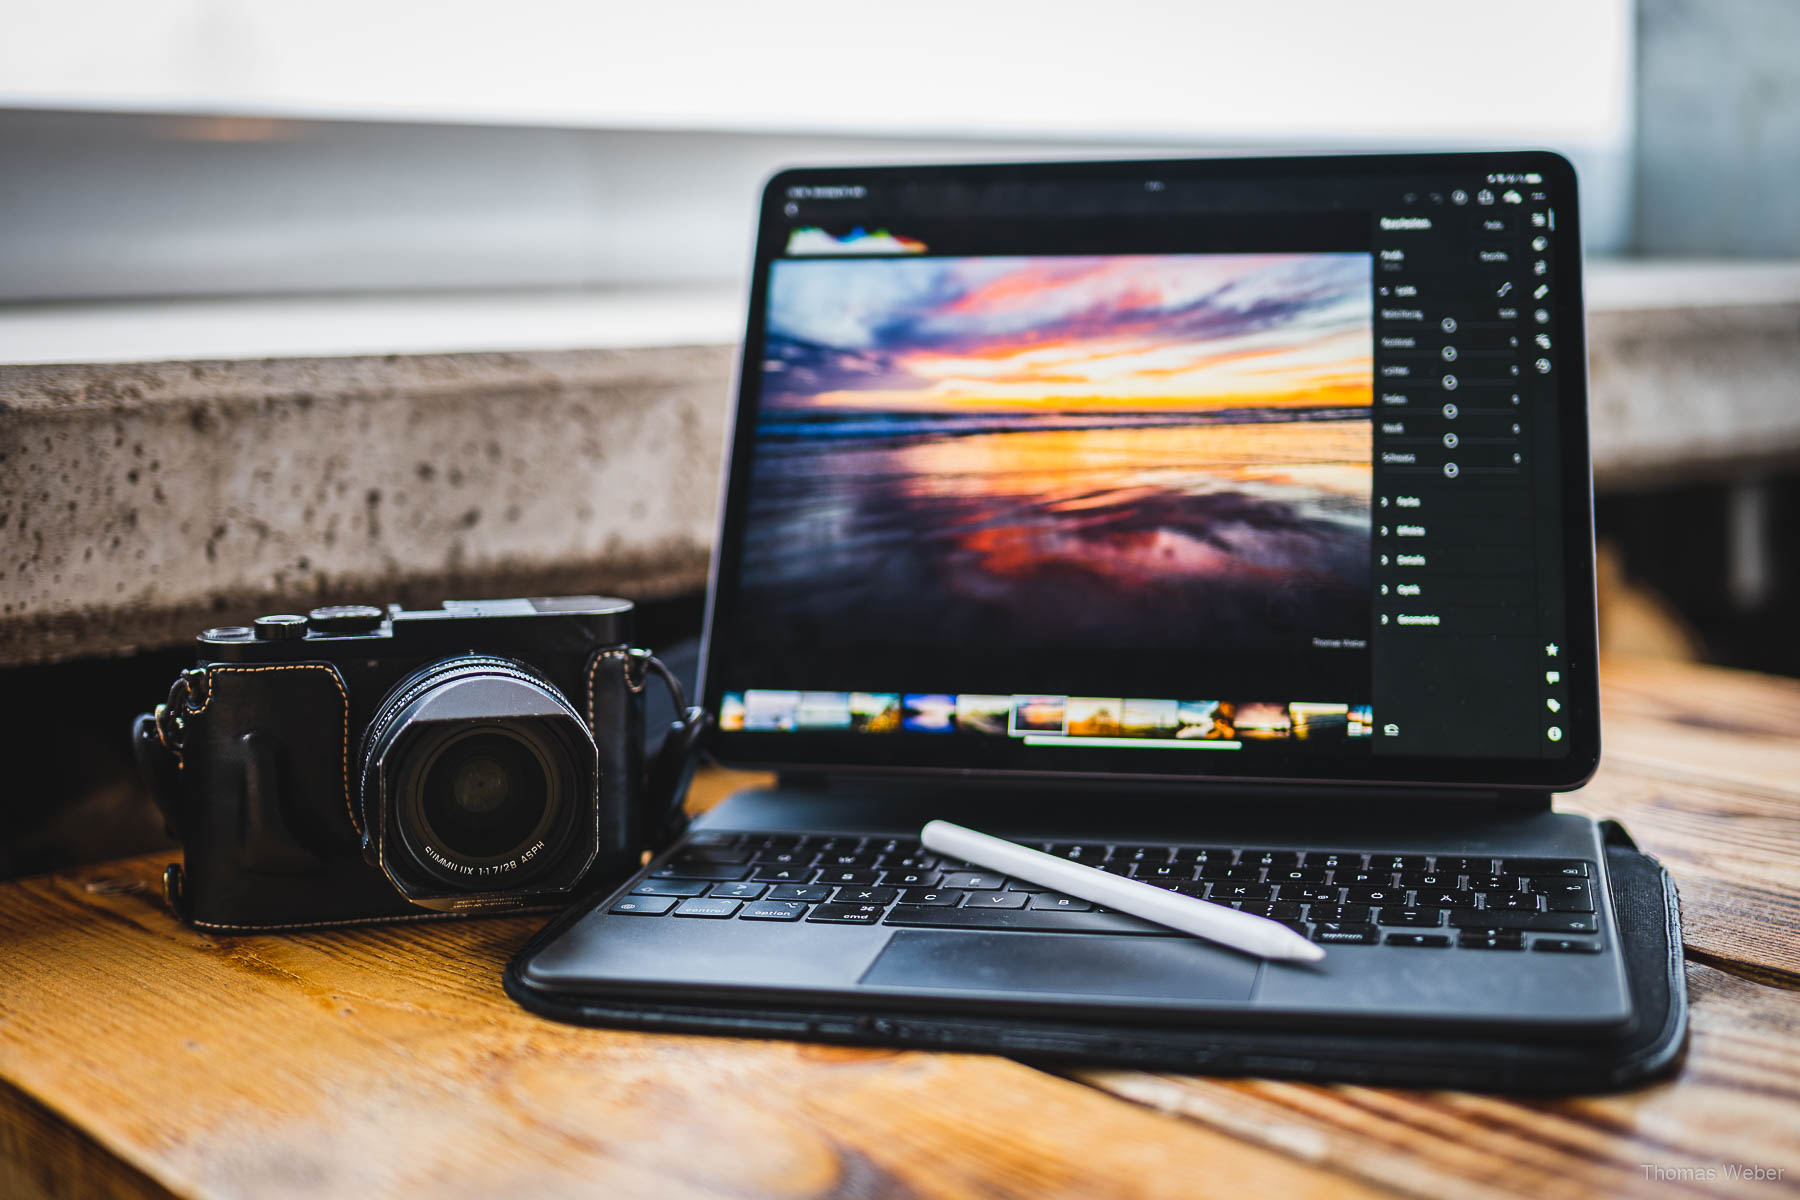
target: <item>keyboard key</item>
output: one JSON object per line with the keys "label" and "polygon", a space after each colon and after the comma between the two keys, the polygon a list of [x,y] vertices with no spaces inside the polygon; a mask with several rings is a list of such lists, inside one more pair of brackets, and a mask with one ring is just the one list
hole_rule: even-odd
{"label": "keyboard key", "polygon": [[1331,903],[1316,903],[1309,906],[1308,919],[1317,922],[1321,921],[1355,923],[1365,923],[1369,921],[1372,910],[1368,905],[1346,905]]}
{"label": "keyboard key", "polygon": [[1459,908],[1474,909],[1477,897],[1474,891],[1447,889],[1415,889],[1414,907]]}
{"label": "keyboard key", "polygon": [[1154,924],[1117,913],[1098,911],[1079,912],[1024,909],[987,909],[969,906],[956,908],[898,905],[888,911],[884,924],[907,926],[1007,929],[1040,932],[1068,932],[1157,936],[1186,936]]}
{"label": "keyboard key", "polygon": [[947,888],[974,890],[996,890],[1002,888],[1006,882],[1005,878],[999,874],[980,872],[949,872],[944,875],[941,885]]}
{"label": "keyboard key", "polygon": [[1373,870],[1340,869],[1333,872],[1332,882],[1340,886],[1373,887],[1380,887],[1384,888],[1393,886],[1394,873],[1385,871]]}
{"label": "keyboard key", "polygon": [[904,890],[898,898],[901,904],[947,907],[954,907],[961,904],[968,893],[961,890],[933,888],[914,888]]}
{"label": "keyboard key", "polygon": [[731,882],[714,884],[709,894],[710,896],[741,900],[752,900],[760,898],[768,885],[749,882]]}
{"label": "keyboard key", "polygon": [[1380,910],[1377,920],[1378,925],[1396,927],[1438,927],[1442,922],[1442,911],[1434,908],[1407,908],[1385,907]]}
{"label": "keyboard key", "polygon": [[1398,885],[1405,888],[1426,889],[1454,889],[1458,887],[1460,875],[1438,871],[1421,871],[1419,872],[1404,872],[1400,874]]}
{"label": "keyboard key", "polygon": [[1404,903],[1407,890],[1393,887],[1351,887],[1346,890],[1345,902],[1378,905],[1395,905]]}
{"label": "keyboard key", "polygon": [[1305,854],[1304,862],[1309,867],[1337,870],[1357,871],[1363,867],[1364,855],[1359,852],[1310,851]]}
{"label": "keyboard key", "polygon": [[1194,866],[1187,864],[1176,864],[1165,862],[1152,862],[1138,861],[1135,865],[1135,871],[1133,877],[1148,882],[1173,881],[1183,881],[1192,880],[1195,875]]}
{"label": "keyboard key", "polygon": [[1030,896],[1029,908],[1036,911],[1052,911],[1085,912],[1092,910],[1093,905],[1089,902],[1057,893],[1043,893]]}
{"label": "keyboard key", "polygon": [[838,887],[832,899],[838,903],[885,905],[893,903],[898,893],[897,889],[884,886],[862,886]]}
{"label": "keyboard key", "polygon": [[832,836],[815,840],[808,838],[805,844],[821,855],[841,853],[855,853],[861,849],[864,839],[857,836]]}
{"label": "keyboard key", "polygon": [[875,867],[877,856],[873,854],[855,853],[840,853],[821,856],[816,865],[821,869],[871,869]]}
{"label": "keyboard key", "polygon": [[670,862],[651,873],[653,878],[676,878],[730,881],[742,880],[751,873],[747,866],[732,864],[684,863]]}
{"label": "keyboard key", "polygon": [[869,885],[881,882],[883,873],[877,870],[861,868],[835,868],[819,871],[813,882],[832,885]]}
{"label": "keyboard key", "polygon": [[686,845],[695,847],[734,846],[742,843],[746,835],[728,831],[696,831],[687,838]]}
{"label": "keyboard key", "polygon": [[1528,927],[1536,914],[1526,912],[1461,908],[1451,910],[1448,924],[1468,930],[1487,929],[1518,930]]}
{"label": "keyboard key", "polygon": [[1503,873],[1527,876],[1547,876],[1556,875],[1574,877],[1586,877],[1590,874],[1586,861],[1576,860],[1528,858],[1514,858],[1502,861],[1499,870]]}
{"label": "keyboard key", "polygon": [[1410,854],[1371,854],[1369,860],[1370,869],[1399,873],[1404,872],[1425,871],[1429,865],[1427,856]]}
{"label": "keyboard key", "polygon": [[820,885],[784,884],[772,888],[766,899],[770,901],[803,902],[809,903],[824,901],[830,899],[832,891],[831,887]]}
{"label": "keyboard key", "polygon": [[1459,948],[1501,950],[1523,950],[1523,940],[1517,932],[1499,932],[1482,934],[1466,930],[1461,933],[1458,943]]}
{"label": "keyboard key", "polygon": [[1584,892],[1580,895],[1560,895],[1548,897],[1547,909],[1552,912],[1590,913],[1595,911],[1591,895]]}
{"label": "keyboard key", "polygon": [[1157,846],[1125,845],[1115,845],[1109,855],[1109,859],[1123,861],[1168,861],[1168,848]]}
{"label": "keyboard key", "polygon": [[1059,843],[1051,846],[1046,852],[1059,857],[1087,862],[1104,860],[1107,856],[1108,850],[1105,845],[1092,843]]}
{"label": "keyboard key", "polygon": [[936,855],[920,854],[911,854],[896,858],[884,858],[884,866],[891,871],[922,871],[938,869],[942,862]]}
{"label": "keyboard key", "polygon": [[1589,896],[1591,892],[1587,880],[1562,877],[1538,877],[1528,880],[1532,892],[1548,896]]}
{"label": "keyboard key", "polygon": [[1325,882],[1328,874],[1327,869],[1320,867],[1306,867],[1290,866],[1270,869],[1267,873],[1267,880],[1272,883],[1285,884],[1321,884]]}
{"label": "keyboard key", "polygon": [[1321,922],[1314,925],[1311,935],[1313,941],[1323,944],[1376,944],[1379,940],[1379,935],[1374,925],[1336,922]]}
{"label": "keyboard key", "polygon": [[1467,890],[1485,892],[1511,892],[1521,890],[1519,877],[1505,874],[1471,874],[1466,877]]}
{"label": "keyboard key", "polygon": [[1244,851],[1239,858],[1240,864],[1257,865],[1266,868],[1285,868],[1298,866],[1300,859],[1300,853],[1293,851],[1268,851]]}
{"label": "keyboard key", "polygon": [[710,885],[706,881],[690,880],[643,879],[633,889],[633,894],[644,895],[686,897],[704,894]]}
{"label": "keyboard key", "polygon": [[939,886],[943,877],[940,871],[922,869],[890,869],[885,873],[884,883],[890,886],[928,888]]}
{"label": "keyboard key", "polygon": [[1218,901],[1239,899],[1250,900],[1260,900],[1272,898],[1274,890],[1269,884],[1220,881],[1213,884],[1208,896],[1211,900]]}
{"label": "keyboard key", "polygon": [[724,918],[732,916],[741,906],[740,901],[714,897],[702,897],[683,900],[674,911],[674,915],[681,917]]}
{"label": "keyboard key", "polygon": [[826,903],[814,908],[807,919],[812,922],[872,925],[879,922],[884,911],[884,905]]}
{"label": "keyboard key", "polygon": [[1488,910],[1537,912],[1538,908],[1538,896],[1527,893],[1487,893],[1485,901]]}
{"label": "keyboard key", "polygon": [[715,863],[741,865],[750,861],[753,853],[748,849],[731,846],[698,845],[688,843],[676,851],[671,861],[685,863]]}
{"label": "keyboard key", "polygon": [[1025,908],[1030,897],[1024,893],[1005,891],[976,891],[969,894],[964,902],[964,907],[975,907],[997,909],[1020,909]]}
{"label": "keyboard key", "polygon": [[1244,901],[1237,905],[1240,911],[1275,920],[1288,921],[1298,920],[1302,915],[1302,907],[1298,902],[1283,900],[1275,901]]}
{"label": "keyboard key", "polygon": [[804,903],[761,900],[746,905],[738,915],[741,920],[797,921],[805,915],[808,906]]}
{"label": "keyboard key", "polygon": [[1387,945],[1421,948],[1444,948],[1451,946],[1451,939],[1448,935],[1417,933],[1389,933],[1385,940]]}
{"label": "keyboard key", "polygon": [[801,883],[809,881],[814,872],[812,867],[805,865],[781,865],[769,864],[756,869],[750,877],[752,881],[763,883]]}
{"label": "keyboard key", "polygon": [[1045,892],[1051,890],[1043,886],[1016,879],[1008,878],[1006,890],[1016,892],[1031,894]]}
{"label": "keyboard key", "polygon": [[1538,937],[1533,939],[1532,948],[1536,951],[1577,954],[1599,954],[1603,948],[1599,942],[1583,939]]}
{"label": "keyboard key", "polygon": [[667,895],[634,895],[618,900],[608,911],[612,913],[636,915],[660,915],[668,912],[678,901],[679,897]]}
{"label": "keyboard key", "polygon": [[1485,857],[1446,856],[1435,856],[1435,870],[1450,874],[1486,874],[1492,871],[1493,859]]}
{"label": "keyboard key", "polygon": [[1527,928],[1535,932],[1562,933],[1584,933],[1591,934],[1597,932],[1597,917],[1592,914],[1551,912],[1533,916]]}
{"label": "keyboard key", "polygon": [[757,854],[753,860],[753,865],[759,867],[807,866],[816,858],[810,851],[796,850],[789,850],[765,850]]}
{"label": "keyboard key", "polygon": [[1306,886],[1290,884],[1283,884],[1280,889],[1281,895],[1285,899],[1303,902],[1336,903],[1339,899],[1341,890],[1334,885],[1322,886]]}

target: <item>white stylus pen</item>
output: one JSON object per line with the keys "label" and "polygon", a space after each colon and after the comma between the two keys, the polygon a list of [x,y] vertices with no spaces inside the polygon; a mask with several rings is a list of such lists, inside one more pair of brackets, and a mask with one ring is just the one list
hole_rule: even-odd
{"label": "white stylus pen", "polygon": [[922,842],[929,851],[957,859],[1263,958],[1309,962],[1324,959],[1324,949],[1275,921],[1109,873],[941,820],[933,820],[922,827]]}

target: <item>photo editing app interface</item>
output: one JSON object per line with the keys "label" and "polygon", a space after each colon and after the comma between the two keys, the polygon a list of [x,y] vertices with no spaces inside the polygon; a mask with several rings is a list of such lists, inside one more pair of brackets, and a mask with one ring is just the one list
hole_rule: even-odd
{"label": "photo editing app interface", "polygon": [[1053,768],[1122,761],[1150,771],[1212,770],[1188,751],[1283,757],[1429,755],[1529,758],[1560,753],[1562,579],[1555,407],[1556,199],[1537,172],[1408,179],[1389,174],[1208,179],[1037,176],[1000,180],[869,174],[865,181],[788,187],[765,218],[760,330],[752,330],[739,449],[739,554],[722,575],[716,672],[722,732],[855,740],[865,759]]}

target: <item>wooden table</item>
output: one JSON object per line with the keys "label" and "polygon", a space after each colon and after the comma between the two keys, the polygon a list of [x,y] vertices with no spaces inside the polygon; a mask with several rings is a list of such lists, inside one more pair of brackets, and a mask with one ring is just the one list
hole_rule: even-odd
{"label": "wooden table", "polygon": [[[1005,1059],[577,1029],[531,1017],[502,996],[499,969],[538,922],[507,919],[287,937],[208,938],[180,927],[159,906],[154,858],[0,886],[0,1195],[363,1196],[415,1194],[782,1197],[1411,1194],[1416,1196],[1769,1195],[1800,1189],[1800,682],[1624,660],[1606,668],[1606,766],[1567,807],[1618,818],[1677,874],[1684,900],[1693,1035],[1687,1067],[1674,1081],[1611,1097],[1546,1100],[1092,1070],[1050,1074]],[[1651,1178],[1649,1167],[1717,1171],[1734,1162],[1782,1171],[1780,1180]],[[714,796],[743,781],[712,775],[704,790]]]}

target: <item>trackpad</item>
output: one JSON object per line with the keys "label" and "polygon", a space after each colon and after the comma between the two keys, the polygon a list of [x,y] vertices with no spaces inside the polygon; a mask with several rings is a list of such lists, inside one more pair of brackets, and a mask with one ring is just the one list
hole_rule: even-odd
{"label": "trackpad", "polygon": [[1250,998],[1260,965],[1256,960],[1188,938],[898,930],[859,982],[867,986],[1005,991],[1032,993],[1240,1002]]}

